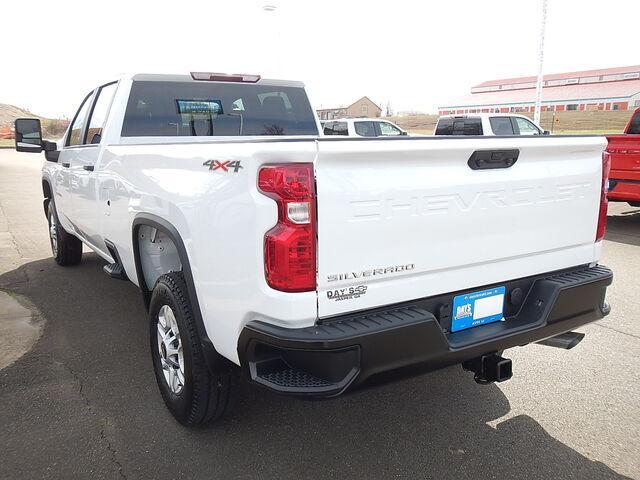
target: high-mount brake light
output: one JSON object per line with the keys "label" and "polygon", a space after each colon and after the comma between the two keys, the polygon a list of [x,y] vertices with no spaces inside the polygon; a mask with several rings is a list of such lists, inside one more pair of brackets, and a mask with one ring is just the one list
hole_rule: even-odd
{"label": "high-mount brake light", "polygon": [[597,242],[603,239],[605,235],[607,219],[608,201],[607,197],[608,189],[608,180],[611,164],[611,156],[610,152],[605,150],[602,156],[602,181],[601,185],[599,214],[595,241]]}
{"label": "high-mount brake light", "polygon": [[216,81],[235,82],[256,83],[261,79],[260,75],[240,74],[231,74],[208,72],[191,72],[191,75],[194,80],[203,81]]}
{"label": "high-mount brake light", "polygon": [[264,166],[258,172],[258,187],[260,192],[276,201],[278,209],[278,220],[275,226],[265,234],[264,247],[265,275],[268,284],[274,289],[287,292],[296,292],[313,291],[316,287],[316,245],[315,190],[314,169],[312,163],[290,163]]}

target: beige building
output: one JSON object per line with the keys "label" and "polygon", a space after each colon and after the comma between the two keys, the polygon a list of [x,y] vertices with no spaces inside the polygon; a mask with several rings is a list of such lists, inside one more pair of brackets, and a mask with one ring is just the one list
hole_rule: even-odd
{"label": "beige building", "polygon": [[320,120],[329,120],[337,118],[380,117],[382,112],[382,109],[370,99],[366,96],[365,96],[348,106],[335,108],[323,109],[316,110]]}

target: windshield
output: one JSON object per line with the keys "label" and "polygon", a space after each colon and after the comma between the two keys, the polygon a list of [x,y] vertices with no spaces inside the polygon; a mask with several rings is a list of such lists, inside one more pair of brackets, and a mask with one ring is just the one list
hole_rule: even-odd
{"label": "windshield", "polygon": [[132,86],[125,114],[122,132],[122,137],[151,136],[240,136],[263,135],[318,135],[315,117],[303,88],[236,83],[206,82],[199,83],[187,82],[135,81]]}

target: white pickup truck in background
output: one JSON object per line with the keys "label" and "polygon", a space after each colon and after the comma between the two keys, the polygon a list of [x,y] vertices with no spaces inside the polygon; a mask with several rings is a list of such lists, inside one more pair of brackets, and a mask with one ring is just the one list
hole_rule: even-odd
{"label": "white pickup truck in background", "polygon": [[505,349],[537,342],[570,348],[582,338],[571,330],[608,314],[605,292],[612,279],[612,271],[598,265],[605,228],[607,159],[603,137],[436,138],[432,137],[355,138],[319,136],[319,125],[301,83],[261,79],[257,76],[196,73],[189,75],[134,75],[98,87],[85,97],[59,147],[42,139],[39,120],[19,119],[16,123],[16,144],[18,151],[45,153],[42,181],[53,255],[60,266],[79,264],[84,243],[106,261],[105,270],[112,278],[128,279],[139,287],[148,310],[151,354],[159,388],[169,409],[179,421],[189,426],[219,417],[228,409],[233,374],[241,369],[252,382],[281,393],[311,397],[332,397],[360,385],[378,374],[408,367],[420,372],[460,363],[482,384],[509,379],[512,363],[500,355]]}
{"label": "white pickup truck in background", "polygon": [[433,134],[439,136],[445,135],[456,136],[466,135],[483,136],[544,135],[548,135],[550,132],[543,129],[537,125],[524,115],[495,113],[480,113],[476,114],[448,115],[439,117]]}
{"label": "white pickup truck in background", "polygon": [[326,136],[340,136],[363,137],[383,137],[408,135],[407,132],[388,120],[383,120],[379,118],[341,118],[343,119],[325,120],[321,121],[322,134]]}

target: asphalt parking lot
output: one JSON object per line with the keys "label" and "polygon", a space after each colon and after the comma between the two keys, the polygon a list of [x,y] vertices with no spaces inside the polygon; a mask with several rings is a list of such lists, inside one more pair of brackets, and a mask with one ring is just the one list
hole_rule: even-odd
{"label": "asphalt parking lot", "polygon": [[[0,479],[37,478],[222,478],[421,478],[640,479],[640,325],[636,316],[640,308],[640,210],[621,203],[611,205],[603,262],[614,270],[615,278],[608,297],[613,313],[603,320],[581,329],[588,336],[571,352],[535,345],[505,352],[514,361],[514,379],[499,385],[479,386],[459,366],[361,391],[330,401],[302,401],[277,396],[241,382],[238,402],[232,415],[208,428],[188,430],[177,424],[162,404],[152,371],[145,312],[137,289],[130,283],[111,280],[102,272],[103,260],[87,251],[80,266],[64,269],[51,260],[40,186],[41,157],[0,149],[0,288],[28,307],[40,311],[44,324],[41,337],[26,354],[0,371]],[[12,345],[6,337],[1,345]]]}

